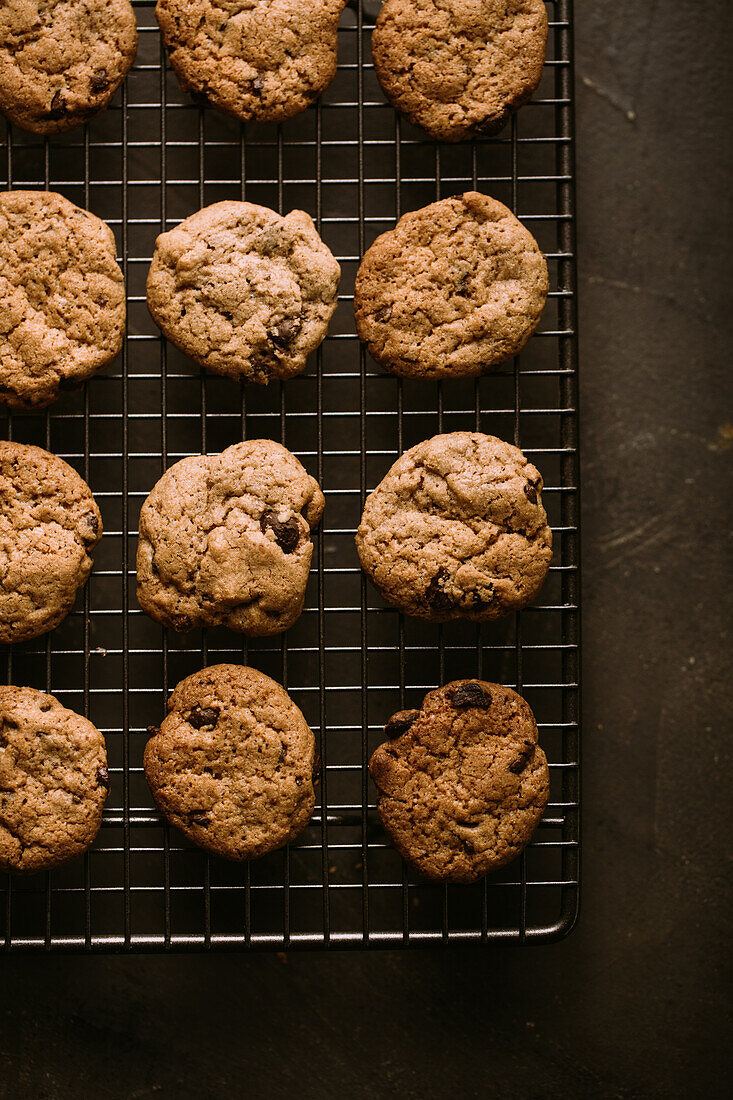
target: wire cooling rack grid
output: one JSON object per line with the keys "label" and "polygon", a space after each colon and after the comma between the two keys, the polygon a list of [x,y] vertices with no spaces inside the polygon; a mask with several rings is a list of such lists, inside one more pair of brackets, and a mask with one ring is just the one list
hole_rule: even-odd
{"label": "wire cooling rack grid", "polygon": [[[53,188],[107,220],[114,229],[128,288],[129,318],[125,349],[115,365],[41,415],[5,415],[2,436],[43,446],[70,461],[90,483],[103,514],[105,532],[91,580],[65,624],[41,640],[7,648],[2,655],[6,680],[50,691],[104,730],[113,785],[99,838],[88,856],[59,871],[25,878],[0,876],[0,939],[6,949],[139,950],[453,943],[557,939],[573,926],[579,898],[579,688],[577,428],[573,193],[572,23],[571,0],[553,0],[546,71],[538,93],[499,137],[456,146],[438,145],[397,117],[376,84],[369,46],[375,3],[350,3],[341,22],[338,77],[317,106],[281,127],[244,125],[191,103],[167,67],[152,3],[134,2],[141,36],[137,62],[111,109],[83,129],[47,140],[7,127],[0,151],[0,172],[10,188]],[[538,604],[498,624],[432,626],[406,619],[387,607],[360,574],[353,539],[365,496],[404,449],[439,431],[477,428],[518,443],[542,471],[556,554]],[[323,484],[327,501],[302,618],[284,637],[248,641],[221,629],[180,636],[164,632],[136,607],[134,570],[138,508],[163,470],[183,456],[262,436],[282,441]],[[360,256],[403,212],[474,187],[509,204],[537,237],[549,260],[551,293],[540,330],[518,360],[480,380],[439,384],[402,382],[377,370],[354,335],[351,291]],[[521,690],[535,711],[551,767],[551,801],[533,842],[519,860],[475,887],[441,887],[414,880],[386,841],[377,817],[366,763],[388,716],[448,679],[467,676],[497,680]],[[157,234],[200,207],[224,198],[243,198],[279,209],[306,208],[343,267],[341,299],[327,340],[303,376],[262,390],[206,375],[161,339],[145,306],[145,279]],[[163,823],[152,805],[141,768],[147,726],[160,722],[169,691],[185,674],[218,661],[247,661],[284,684],[315,730],[325,767],[312,824],[292,847],[241,867],[208,857]]]}

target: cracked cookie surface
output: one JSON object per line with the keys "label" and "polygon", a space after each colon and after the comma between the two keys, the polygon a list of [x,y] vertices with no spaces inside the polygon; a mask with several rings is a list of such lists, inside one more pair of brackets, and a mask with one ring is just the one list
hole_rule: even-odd
{"label": "cracked cookie surface", "polygon": [[374,64],[380,84],[395,109],[436,139],[454,142],[500,131],[514,111],[531,97],[541,79],[545,57],[548,25],[544,0],[386,0],[378,17],[371,41]]}
{"label": "cracked cookie surface", "polygon": [[110,785],[104,738],[98,729],[82,716],[66,708],[54,697],[34,689],[24,687],[0,686],[0,871],[32,873],[57,867],[82,854],[93,843],[101,824],[103,807]]}
{"label": "cracked cookie surface", "polygon": [[337,63],[337,27],[347,0],[157,0],[156,13],[171,64],[183,88],[203,98],[204,102],[244,121],[282,122],[309,106],[334,79]]}
{"label": "cracked cookie surface", "polygon": [[384,827],[401,856],[424,877],[440,882],[471,883],[514,859],[529,842],[542,817],[549,797],[549,774],[545,754],[539,746],[536,722],[527,701],[508,687],[476,680],[458,680],[426,695],[419,710],[399,712],[384,727],[388,739],[372,755],[369,768],[378,792],[377,808]]}
{"label": "cracked cookie surface", "polygon": [[201,626],[221,625],[249,635],[271,635],[288,629],[301,614],[312,554],[311,531],[319,524],[325,500],[318,484],[288,450],[269,439],[239,443],[217,455],[189,457],[178,462],[165,473],[145,501],[140,516],[137,560],[138,600],[144,611],[157,621],[180,632]]}
{"label": "cracked cookie surface", "polygon": [[322,343],[337,303],[340,267],[319,236],[308,213],[293,210],[284,218],[268,208],[242,202],[224,201],[198,211],[173,230],[158,237],[147,284],[147,300],[151,314],[166,337],[201,366],[234,379],[266,384],[272,379],[286,379],[303,371],[308,356]]}
{"label": "cracked cookie surface", "polygon": [[88,485],[66,462],[41,448],[0,440],[0,643],[14,643],[37,637],[55,628],[71,610],[78,590],[86,581],[92,568],[92,552],[102,536],[101,515]]}
{"label": "cracked cookie surface", "polygon": [[523,348],[539,324],[549,287],[546,261],[533,236],[502,203],[477,192],[469,192],[404,215],[394,229],[380,235],[364,256],[357,274],[354,301],[357,332],[376,362],[391,372],[406,378],[429,379],[476,376],[512,358]]}
{"label": "cracked cookie surface", "polygon": [[355,541],[362,566],[386,600],[407,614],[436,623],[462,618],[478,621],[498,619],[529,604],[541,589],[552,558],[552,535],[541,499],[542,476],[517,448],[494,437],[472,432],[456,432],[436,436],[404,452],[367,499]]}
{"label": "cracked cookie surface", "polygon": [[43,408],[55,400],[63,389],[75,388],[115,358],[122,346],[125,327],[126,305],[123,275],[116,261],[116,245],[111,229],[96,216],[76,206],[54,192],[9,191],[0,194],[0,405],[21,409]]}
{"label": "cracked cookie surface", "polygon": [[249,667],[221,664],[203,669],[179,683],[168,701],[168,712],[159,729],[153,729],[144,754],[145,774],[155,801],[162,814],[196,844],[227,859],[240,861],[257,858],[292,841],[307,826],[314,808],[315,739],[303,716],[284,689],[269,677]]}
{"label": "cracked cookie surface", "polygon": [[42,134],[65,131],[81,125],[106,107],[130,70],[137,48],[137,31],[135,17],[129,0],[4,0],[0,7],[0,109],[13,123],[26,130]]}

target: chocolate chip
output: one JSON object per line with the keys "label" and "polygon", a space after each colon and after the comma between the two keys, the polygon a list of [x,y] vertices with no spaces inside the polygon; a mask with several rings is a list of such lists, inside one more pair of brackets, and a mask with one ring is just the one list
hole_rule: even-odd
{"label": "chocolate chip", "polygon": [[454,690],[452,697],[452,703],[455,708],[480,708],[485,709],[490,707],[492,702],[491,694],[484,689],[479,684],[472,682],[467,682]]}
{"label": "chocolate chip", "polygon": [[279,520],[277,512],[270,510],[266,510],[260,520],[260,526],[263,533],[267,533],[268,529],[271,530],[278,545],[286,554],[291,553],[297,546],[300,539],[300,527],[296,518],[292,516],[284,520]]}
{"label": "chocolate chip", "polygon": [[386,305],[377,311],[374,316],[375,321],[381,324],[387,323],[391,319],[392,313],[392,309],[391,305]]}
{"label": "chocolate chip", "polygon": [[67,113],[61,90],[59,88],[55,93],[51,101],[48,113],[48,118],[52,120],[61,120]]}
{"label": "chocolate chip", "polygon": [[191,90],[189,94],[196,105],[205,108],[211,106],[211,102],[208,96],[204,92],[196,90]]}
{"label": "chocolate chip", "polygon": [[322,761],[319,755],[315,754],[312,772],[312,782],[315,786],[319,781],[322,773]]}
{"label": "chocolate chip", "polygon": [[196,812],[190,815],[190,823],[196,825],[203,827],[209,825],[210,819],[207,814],[200,812]]}
{"label": "chocolate chip", "polygon": [[202,708],[198,705],[189,713],[187,722],[196,729],[200,729],[207,726],[216,726],[220,711],[217,707]]}
{"label": "chocolate chip", "polygon": [[455,292],[456,296],[467,297],[470,290],[470,284],[471,278],[469,274],[465,274],[461,279],[456,288]]}
{"label": "chocolate chip", "polygon": [[107,78],[107,71],[104,67],[96,70],[91,77],[91,89],[93,93],[100,93],[106,90],[109,86],[109,81]]}
{"label": "chocolate chip", "polygon": [[99,520],[95,513],[90,513],[85,517],[87,521],[88,526],[95,537],[99,531]]}
{"label": "chocolate chip", "polygon": [[257,93],[261,93],[265,87],[265,80],[262,75],[258,73],[253,79],[251,83],[253,90]]}
{"label": "chocolate chip", "polygon": [[97,769],[96,778],[97,786],[104,786],[108,791],[110,788],[110,779],[108,769],[106,766],[102,766]]}
{"label": "chocolate chip", "polygon": [[473,128],[475,133],[490,136],[499,132],[506,124],[511,114],[510,110],[506,109],[499,114],[492,113],[475,123]]}
{"label": "chocolate chip", "polygon": [[83,385],[83,380],[72,377],[60,377],[58,384],[59,391],[74,391],[79,389]]}
{"label": "chocolate chip", "polygon": [[534,486],[527,482],[524,487],[524,492],[529,501],[533,504],[536,504],[538,499],[536,490]]}
{"label": "chocolate chip", "polygon": [[290,346],[302,327],[302,320],[299,316],[292,318],[286,318],[279,323],[268,335],[271,342],[280,350],[284,350]]}
{"label": "chocolate chip", "polygon": [[384,732],[387,737],[391,739],[395,738],[406,732],[420,715],[420,710],[407,710],[394,714],[388,721],[384,728]]}
{"label": "chocolate chip", "polygon": [[425,593],[425,599],[432,610],[439,612],[451,609],[454,605],[453,599],[445,593],[442,586],[448,578],[448,570],[441,568],[431,580]]}
{"label": "chocolate chip", "polygon": [[524,769],[529,761],[533,757],[535,747],[534,742],[525,740],[524,744],[524,748],[520,750],[519,754],[509,765],[509,770],[515,775],[521,773]]}

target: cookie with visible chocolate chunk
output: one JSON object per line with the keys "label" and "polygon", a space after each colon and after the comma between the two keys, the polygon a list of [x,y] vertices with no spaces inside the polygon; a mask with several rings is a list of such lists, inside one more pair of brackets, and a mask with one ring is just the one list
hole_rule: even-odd
{"label": "cookie with visible chocolate chunk", "polygon": [[321,519],[325,499],[317,482],[287,449],[271,440],[251,440],[230,447],[221,454],[189,457],[176,463],[161,478],[144,503],[140,515],[137,560],[138,601],[145,612],[162,624],[182,632],[197,627],[220,625],[250,635],[271,635],[290,628],[302,611],[313,548],[310,535]]}
{"label": "cookie with visible chocolate chunk", "polygon": [[323,342],[336,305],[341,268],[319,236],[309,215],[296,210],[283,217],[268,208],[242,202],[223,201],[198,211],[173,230],[158,237],[147,283],[147,301],[152,316],[166,337],[201,366],[234,379],[266,384],[272,379],[286,379],[303,371],[308,356]]}
{"label": "cookie with visible chocolate chunk", "polygon": [[269,677],[249,667],[223,664],[205,668],[180,682],[169,699],[168,712],[159,729],[153,728],[144,753],[145,774],[155,802],[162,815],[196,844],[224,858],[237,861],[254,859],[293,841],[309,823],[314,805],[315,739],[302,714],[283,688]]}
{"label": "cookie with visible chocolate chunk", "polygon": [[438,623],[461,618],[479,621],[495,620],[523,607],[536,597],[545,579],[552,556],[552,535],[541,499],[542,477],[519,449],[494,437],[474,432],[454,432],[433,437],[407,450],[398,460],[367,499],[355,540],[361,564],[384,598],[408,615]]}
{"label": "cookie with visible chocolate chunk", "polygon": [[104,738],[98,729],[82,716],[66,708],[53,696],[27,687],[0,686],[0,871],[30,873],[52,869],[81,855],[93,842],[100,828],[103,808],[110,786]]}
{"label": "cookie with visible chocolate chunk", "polygon": [[401,712],[391,718],[384,729],[388,739],[373,754],[368,767],[377,789],[377,808],[384,827],[401,856],[422,876],[438,882],[472,883],[514,859],[529,842],[544,812],[549,796],[549,772],[545,755],[539,746],[535,718],[527,702],[512,689],[478,680],[458,680],[426,695],[419,710]]}
{"label": "cookie with visible chocolate chunk", "polygon": [[8,191],[0,194],[0,404],[15,409],[36,409],[52,403],[62,390],[77,387],[114,359],[122,347],[125,329],[126,305],[123,275],[117,263],[114,234],[106,223],[52,191]]}
{"label": "cookie with visible chocolate chunk", "polygon": [[500,131],[517,108],[529,99],[539,84],[545,59],[548,23],[544,0],[386,0],[379,14],[372,37],[372,52],[377,76],[384,91],[394,107],[435,139],[455,142]]}
{"label": "cookie with visible chocolate chunk", "polygon": [[283,122],[308,107],[335,78],[337,63],[337,28],[347,0],[237,0],[236,4],[215,0],[157,0],[156,13],[171,64],[184,90],[192,92],[197,100],[244,121]]}
{"label": "cookie with visible chocolate chunk", "polygon": [[60,458],[38,447],[0,440],[0,643],[8,644],[35,638],[55,628],[72,609],[78,589],[85,584],[92,567],[93,552],[102,535],[101,515],[88,485],[73,468]]}
{"label": "cookie with visible chocolate chunk", "polygon": [[550,288],[546,261],[533,236],[504,204],[478,192],[467,192],[404,215],[394,228],[379,236],[363,257],[355,282],[354,303],[357,333],[377,363],[398,376],[417,379],[466,378],[480,375],[516,356],[537,329]]}
{"label": "cookie with visible chocolate chunk", "polygon": [[130,0],[4,0],[0,7],[0,110],[15,124],[23,129],[41,134],[61,132],[80,126],[104,109],[126,77],[136,54],[138,32]]}

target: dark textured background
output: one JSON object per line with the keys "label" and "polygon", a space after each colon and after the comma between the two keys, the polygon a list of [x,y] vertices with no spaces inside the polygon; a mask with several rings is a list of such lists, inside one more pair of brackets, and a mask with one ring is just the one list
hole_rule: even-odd
{"label": "dark textured background", "polygon": [[581,922],[567,941],[551,947],[398,953],[148,958],[4,958],[0,964],[0,1096],[16,1098],[265,1096],[277,1098],[406,1097],[723,1097],[730,1034],[727,993],[730,976],[728,843],[730,795],[729,741],[727,545],[733,429],[730,396],[731,101],[725,94],[733,37],[733,5],[727,0],[576,0],[584,573],[584,878]]}

